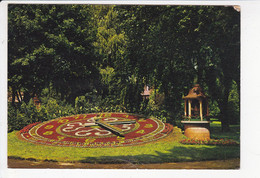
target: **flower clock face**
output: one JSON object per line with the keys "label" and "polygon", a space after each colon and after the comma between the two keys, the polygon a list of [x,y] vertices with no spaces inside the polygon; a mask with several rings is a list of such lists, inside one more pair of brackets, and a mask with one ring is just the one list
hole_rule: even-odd
{"label": "flower clock face", "polygon": [[167,136],[173,129],[170,124],[165,124],[156,119],[146,118],[140,116],[123,113],[97,113],[93,114],[84,114],[59,118],[41,123],[35,123],[27,126],[19,132],[19,138],[38,144],[41,144],[57,146],[86,147],[106,147],[123,146],[141,144],[157,140]]}

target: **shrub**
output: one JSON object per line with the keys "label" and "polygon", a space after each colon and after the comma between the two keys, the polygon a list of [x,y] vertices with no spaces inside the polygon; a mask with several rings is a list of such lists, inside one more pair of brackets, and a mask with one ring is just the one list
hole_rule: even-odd
{"label": "shrub", "polygon": [[14,130],[19,130],[28,125],[36,122],[40,122],[48,120],[48,115],[45,108],[40,107],[38,110],[31,99],[30,102],[27,104],[23,102],[20,106],[15,107],[10,104],[8,106],[8,132],[10,132]]}
{"label": "shrub", "polygon": [[51,98],[51,99],[48,100],[46,107],[46,111],[49,119],[51,118],[55,118],[55,117],[59,116],[60,112],[59,113],[60,109],[60,108],[56,100]]}
{"label": "shrub", "polygon": [[240,102],[239,92],[237,90],[237,86],[236,82],[233,81],[232,90],[230,92],[228,100],[228,116],[230,119],[230,123],[232,124],[236,124],[240,123],[240,104],[239,100]]}
{"label": "shrub", "polygon": [[[10,132],[14,130],[19,130],[20,127],[18,127],[22,124],[23,124],[21,117],[18,117],[18,113],[16,108],[12,106],[11,105],[9,102],[8,107],[8,132]],[[22,125],[21,127],[23,127]]]}
{"label": "shrub", "polygon": [[46,102],[48,103],[42,103],[40,107],[36,108],[36,107],[31,99],[29,103],[22,102],[22,104],[15,107],[10,104],[8,104],[8,132],[12,132],[14,130],[19,130],[30,124],[37,122],[41,122],[53,119],[59,117],[71,115],[75,114],[74,108],[71,105],[63,103],[59,104],[58,103],[55,99],[51,98]]}
{"label": "shrub", "polygon": [[80,97],[76,97],[75,102],[75,112],[80,114],[85,112],[85,111],[89,109],[87,107],[88,103],[87,104],[86,100],[85,96],[78,96]]}

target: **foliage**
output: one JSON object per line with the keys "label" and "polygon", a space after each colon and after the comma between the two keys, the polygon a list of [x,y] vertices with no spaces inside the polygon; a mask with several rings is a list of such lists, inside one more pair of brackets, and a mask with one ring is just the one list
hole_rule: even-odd
{"label": "foliage", "polygon": [[232,88],[229,94],[228,101],[228,115],[230,119],[230,123],[232,124],[236,124],[240,123],[240,97],[237,89],[238,87],[236,83],[236,82],[233,81]]}
{"label": "foliage", "polygon": [[[183,120],[186,121],[201,121],[201,117],[199,116],[190,116],[192,117],[187,116],[183,116]],[[208,117],[203,117],[203,121],[208,121],[211,119]]]}
{"label": "foliage", "polygon": [[94,28],[89,28],[92,22],[91,17],[90,6],[84,5],[73,5],[69,6],[55,5],[9,5],[9,44],[9,77],[9,84],[14,94],[23,90],[25,95],[25,102],[28,102],[27,98],[35,96],[35,94],[40,94],[42,89],[50,85],[61,94],[61,96],[69,101],[74,101],[75,97],[93,89],[97,83],[94,79],[98,79],[98,71],[95,65],[95,59],[93,49],[93,32]]}
{"label": "foliage", "polygon": [[[221,122],[223,131],[228,131],[231,123],[239,123],[240,102],[240,14],[231,7],[211,6],[138,6],[68,5],[54,5],[10,4],[8,8],[8,79],[9,91],[12,96],[12,105],[9,109],[8,117],[13,128],[17,128],[11,123],[20,122],[28,123],[30,119],[39,120],[40,114],[47,119],[73,113],[115,111],[142,113],[155,116],[166,122],[178,124],[183,113],[183,102],[181,98],[186,95],[194,83],[199,83],[210,97],[211,116],[218,118]],[[149,101],[143,101],[141,94],[145,85],[152,86],[163,102],[157,102],[157,95],[152,95]],[[29,107],[29,100],[37,95],[42,103],[41,111]],[[23,95],[21,102],[15,106],[15,97]],[[24,112],[32,114],[35,118]]]}
{"label": "foliage", "polygon": [[43,96],[41,100],[47,102],[42,102],[40,106],[36,107],[31,99],[27,105],[24,101],[20,106],[13,106],[9,102],[8,109],[8,132],[15,130],[19,130],[26,126],[35,122],[41,122],[53,119],[60,117],[79,114],[86,113],[109,112],[121,112],[125,109],[118,105],[114,105],[108,101],[110,100],[103,99],[103,101],[100,96],[96,96],[92,93],[90,94],[86,94],[86,96],[80,96],[75,99],[75,104],[74,106],[65,102],[61,101],[57,101],[57,100],[51,97],[47,99]]}
{"label": "foliage", "polygon": [[168,115],[167,111],[165,109],[163,104],[164,102],[164,94],[158,93],[158,89],[152,89],[148,101],[144,100],[144,102],[142,104],[143,110],[141,112],[145,113],[144,114],[153,116],[163,121],[164,122],[166,122]]}
{"label": "foliage", "polygon": [[9,104],[8,119],[8,132],[10,132],[14,130],[19,130],[28,125],[32,123],[43,121],[45,121],[49,118],[45,108],[37,109],[35,105],[33,103],[31,99],[30,102],[27,104],[23,102],[19,108],[18,109],[14,107]]}
{"label": "foliage", "polygon": [[207,140],[193,139],[183,139],[185,140],[181,140],[180,143],[184,144],[197,145],[211,145],[230,146],[238,145],[238,143],[236,141],[228,139],[211,139]]}
{"label": "foliage", "polygon": [[149,97],[148,108],[149,109],[153,111],[157,111],[160,110],[163,105],[164,99],[164,94],[158,93],[159,92],[158,89],[154,89],[156,90],[152,90]]}
{"label": "foliage", "polygon": [[210,100],[209,103],[209,109],[210,113],[209,113],[212,118],[218,118],[219,114],[220,114],[220,110],[218,106],[218,103],[217,102],[213,100],[214,101]]}
{"label": "foliage", "polygon": [[183,124],[180,122],[184,120],[182,115],[181,114],[179,115],[174,117],[174,121],[173,124],[182,129],[183,131],[184,129],[184,124]]}
{"label": "foliage", "polygon": [[97,20],[96,24],[97,28],[96,41],[94,44],[97,54],[102,58],[102,62],[100,64],[100,72],[102,77],[102,81],[104,85],[103,96],[110,100],[112,104],[123,111],[128,112],[138,112],[139,110],[141,99],[140,92],[141,94],[141,86],[139,82],[141,80],[136,77],[135,72],[131,67],[130,60],[127,56],[128,56],[128,52],[127,48],[129,43],[129,40],[125,32],[124,26],[121,20],[121,16],[118,15],[120,10],[115,6],[97,6],[96,16],[95,16]]}
{"label": "foliage", "polygon": [[8,132],[10,132],[14,130],[19,130],[28,125],[37,122],[41,122],[53,119],[57,117],[60,117],[65,116],[71,114],[75,114],[74,108],[68,105],[62,106],[62,104],[58,104],[56,100],[54,99],[49,99],[47,103],[46,104],[42,103],[40,107],[36,107],[31,99],[29,103],[27,104],[23,102],[20,107],[16,107],[9,104],[8,109]]}
{"label": "foliage", "polygon": [[26,123],[24,124],[23,125],[21,117],[18,117],[18,113],[16,109],[8,104],[8,132],[10,132],[14,130],[19,130],[23,127],[26,126]]}

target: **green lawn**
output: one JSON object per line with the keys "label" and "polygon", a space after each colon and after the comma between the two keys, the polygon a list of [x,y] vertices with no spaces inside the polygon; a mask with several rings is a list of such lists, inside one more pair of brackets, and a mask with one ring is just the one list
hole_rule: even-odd
{"label": "green lawn", "polygon": [[238,142],[240,142],[240,125],[230,125],[230,131],[228,132],[221,132],[221,122],[219,121],[214,121],[210,124],[211,130],[211,138],[225,138],[234,140]]}
{"label": "green lawn", "polygon": [[[39,145],[20,140],[16,136],[16,131],[8,134],[8,156],[11,158],[54,161],[71,162],[105,163],[125,163],[129,162],[138,164],[145,163],[154,163],[171,162],[190,161],[213,160],[223,160],[233,158],[240,158],[240,146],[218,146],[196,145],[184,145],[178,142],[183,138],[180,129],[176,128],[175,127],[174,132],[171,136],[164,140],[143,145],[122,147],[104,148],[85,148],[63,147],[59,147]],[[220,138],[230,138],[239,141],[238,126],[232,126],[232,131],[226,134],[219,132],[220,126],[218,122],[212,122],[212,136]]]}

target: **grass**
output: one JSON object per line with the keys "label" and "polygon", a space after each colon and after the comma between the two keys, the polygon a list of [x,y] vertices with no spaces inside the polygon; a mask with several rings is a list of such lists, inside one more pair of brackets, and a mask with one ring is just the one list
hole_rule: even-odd
{"label": "grass", "polygon": [[230,131],[228,132],[222,132],[221,129],[221,122],[219,121],[214,121],[210,124],[211,130],[211,137],[214,138],[225,138],[234,140],[238,142],[240,142],[240,125],[230,125]]}
{"label": "grass", "polygon": [[[8,134],[8,154],[9,158],[36,160],[40,160],[68,162],[106,163],[129,163],[129,162],[138,164],[153,163],[178,162],[187,161],[217,160],[223,160],[240,157],[240,146],[219,146],[197,145],[185,145],[178,142],[183,138],[180,129],[175,127],[173,134],[165,139],[155,142],[143,145],[122,147],[106,148],[85,148],[63,147],[59,147],[39,145],[24,141],[18,139],[16,135],[17,131],[12,132]],[[239,133],[237,136],[238,127],[233,125],[230,133],[223,133],[219,132],[220,126],[218,122],[212,122],[212,133],[213,137],[234,139],[239,142]]]}

